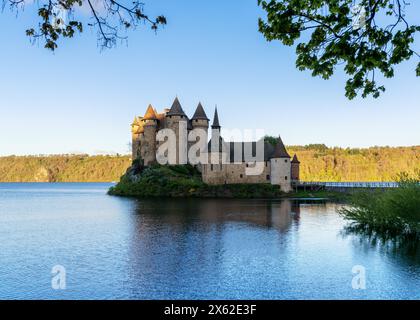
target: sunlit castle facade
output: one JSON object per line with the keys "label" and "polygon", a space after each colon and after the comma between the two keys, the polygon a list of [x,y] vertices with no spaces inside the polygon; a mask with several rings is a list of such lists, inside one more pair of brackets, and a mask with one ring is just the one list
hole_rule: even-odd
{"label": "sunlit castle facade", "polygon": [[[221,134],[221,128],[217,109],[215,110],[213,122],[211,126],[211,136],[209,141],[209,134],[210,122],[201,103],[199,103],[194,114],[190,119],[184,112],[177,97],[171,107],[159,112],[151,105],[149,105],[144,116],[135,117],[132,126],[132,160],[140,159],[144,165],[148,166],[157,162],[161,163],[159,156],[159,151],[166,140],[161,137],[167,135],[168,130],[172,132],[172,137],[176,138],[176,146],[170,164],[184,164],[188,162],[197,166],[205,183],[214,185],[247,183],[248,184],[270,183],[278,186],[285,192],[291,191],[293,182],[299,181],[299,161],[295,154],[292,160],[279,136],[276,146],[262,140],[255,142],[225,142]],[[194,153],[200,161],[190,161],[188,156],[189,152],[202,138],[201,146],[206,146],[200,148]],[[197,139],[195,132],[202,133]]]}

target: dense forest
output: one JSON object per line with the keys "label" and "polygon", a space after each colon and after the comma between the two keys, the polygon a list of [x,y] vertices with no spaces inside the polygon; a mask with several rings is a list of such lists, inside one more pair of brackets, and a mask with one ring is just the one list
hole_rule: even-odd
{"label": "dense forest", "polygon": [[[394,181],[398,173],[403,171],[413,175],[416,168],[420,168],[420,146],[406,147],[374,147],[361,149],[355,148],[329,148],[321,144],[302,146],[292,146],[286,147],[291,156],[296,153],[301,163],[301,180],[308,181]],[[5,182],[103,182],[118,181],[132,162],[129,156],[99,156],[77,155],[53,155],[49,156],[14,156],[0,157],[0,181]]]}
{"label": "dense forest", "polygon": [[309,145],[307,146],[289,146],[287,149],[291,156],[296,153],[300,162],[300,174],[301,180],[308,181],[395,181],[399,172],[406,172],[411,175],[415,175],[415,168],[420,169],[420,146],[406,147],[381,147],[359,148],[328,148],[324,145]]}
{"label": "dense forest", "polygon": [[118,181],[120,176],[124,174],[126,170],[131,164],[131,159],[127,156],[99,156],[77,155],[52,155],[50,156],[16,156],[0,157],[0,181],[5,182],[105,182]]}

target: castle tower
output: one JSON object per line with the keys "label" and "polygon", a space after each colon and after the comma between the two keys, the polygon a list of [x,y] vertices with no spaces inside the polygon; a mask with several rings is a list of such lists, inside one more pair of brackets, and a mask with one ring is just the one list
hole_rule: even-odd
{"label": "castle tower", "polygon": [[141,155],[144,161],[144,165],[148,165],[153,164],[156,160],[156,143],[157,123],[157,119],[156,114],[153,107],[149,105],[145,114],[142,121],[144,130],[144,136],[143,140],[141,144]]}
{"label": "castle tower", "polygon": [[217,107],[216,105],[215,111],[212,127],[212,129],[220,131],[221,127],[219,122],[219,118],[217,108]]}
{"label": "castle tower", "polygon": [[282,191],[287,192],[291,191],[291,169],[290,156],[287,152],[285,147],[279,135],[278,142],[276,146],[273,154],[270,160],[271,164],[271,172],[270,179],[272,185],[279,185]]}
{"label": "castle tower", "polygon": [[[220,127],[218,112],[217,107],[216,105],[213,121],[213,123],[211,127],[212,131],[212,136],[211,141],[218,141],[215,139],[221,140],[221,125]],[[221,148],[221,146],[218,147]],[[208,150],[211,151],[211,150],[212,149]]]}
{"label": "castle tower", "polygon": [[166,114],[165,120],[167,128],[173,130],[176,136],[177,145],[176,156],[176,164],[187,163],[187,157],[188,139],[187,134],[188,122],[188,118],[183,110],[181,105],[177,97],[176,97],[170,109]]}
{"label": "castle tower", "polygon": [[191,119],[192,121],[192,127],[195,128],[201,128],[207,131],[208,131],[209,125],[209,120],[207,116],[201,103],[200,101],[193,116]]}
{"label": "castle tower", "polygon": [[138,156],[140,152],[141,137],[143,132],[144,132],[142,123],[141,122],[141,118],[135,117],[131,126],[132,138],[132,160],[134,161]]}
{"label": "castle tower", "polygon": [[299,181],[300,167],[300,162],[295,154],[291,162],[291,180],[294,181]]}
{"label": "castle tower", "polygon": [[221,135],[221,125],[220,127],[218,112],[216,106],[212,127],[212,135],[208,145],[209,160],[209,164],[205,166],[205,182],[212,184],[224,184],[226,181],[226,166],[222,164],[226,163],[227,155],[227,148]]}
{"label": "castle tower", "polygon": [[[205,137],[201,137],[201,132],[197,134],[200,134],[200,139],[203,139],[203,141],[200,141],[201,152],[199,155],[197,151],[197,156],[203,156],[207,157],[207,146],[208,138],[209,120],[207,116],[201,103],[200,101],[193,116],[190,121],[191,125],[191,129],[195,130],[195,129],[204,131]],[[195,144],[197,140],[195,141],[189,141],[188,151],[189,149],[190,151],[190,147]],[[200,171],[202,168],[201,165],[197,166]]]}

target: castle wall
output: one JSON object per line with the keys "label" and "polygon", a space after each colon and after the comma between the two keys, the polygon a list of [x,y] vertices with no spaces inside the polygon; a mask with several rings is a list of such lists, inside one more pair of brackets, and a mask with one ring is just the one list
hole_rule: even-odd
{"label": "castle wall", "polygon": [[132,134],[132,160],[134,161],[137,157],[139,153],[140,145],[139,138],[139,134]]}
{"label": "castle wall", "polygon": [[246,163],[230,164],[208,164],[203,167],[203,181],[208,184],[242,184],[240,183],[249,184],[270,183],[271,166],[270,162],[263,162],[263,172],[258,175],[247,175],[246,171],[248,167]]}
{"label": "castle wall", "polygon": [[270,169],[271,165],[268,161],[261,164],[263,166],[262,170],[263,170],[261,174],[255,175],[247,175],[247,169],[249,169],[253,166],[250,164],[248,168],[246,163],[234,164],[229,164],[225,165],[226,169],[226,179],[228,184],[237,184],[244,183],[251,184],[266,183],[270,183]]}

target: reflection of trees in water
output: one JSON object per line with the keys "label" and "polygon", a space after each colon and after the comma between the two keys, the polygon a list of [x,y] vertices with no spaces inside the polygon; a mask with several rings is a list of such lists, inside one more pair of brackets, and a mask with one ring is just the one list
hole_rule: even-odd
{"label": "reflection of trees in water", "polygon": [[342,231],[342,237],[354,236],[353,241],[355,245],[364,247],[367,250],[376,250],[392,259],[395,259],[399,261],[404,262],[409,265],[420,265],[420,236],[399,235],[391,235],[388,233],[380,233],[366,226],[355,224],[348,224]]}
{"label": "reflection of trees in water", "polygon": [[[203,282],[208,281],[207,274],[211,273],[214,278],[226,273],[224,262],[227,260],[226,253],[231,252],[232,248],[231,236],[238,236],[239,247],[242,235],[240,226],[237,233],[225,232],[235,224],[246,224],[247,227],[276,229],[281,233],[286,233],[294,223],[298,224],[300,212],[299,203],[290,201],[224,200],[204,200],[184,199],[186,200],[144,201],[137,201],[132,217],[132,238],[130,242],[130,278],[135,278],[142,290],[156,285],[155,281],[162,281],[158,275],[166,274],[171,276],[165,281],[179,281],[180,286],[189,279],[195,279]],[[281,247],[287,244],[279,243]]]}

